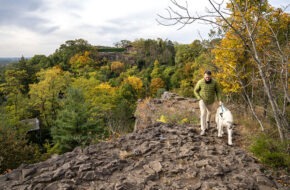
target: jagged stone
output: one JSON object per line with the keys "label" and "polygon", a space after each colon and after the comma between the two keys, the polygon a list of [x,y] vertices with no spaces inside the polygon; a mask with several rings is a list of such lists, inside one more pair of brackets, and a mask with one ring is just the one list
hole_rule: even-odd
{"label": "jagged stone", "polygon": [[54,190],[59,189],[59,187],[58,182],[54,182],[54,183],[49,184],[43,189],[46,190]]}
{"label": "jagged stone", "polygon": [[66,179],[70,179],[75,177],[76,175],[76,173],[69,169],[69,170],[65,172],[65,175],[64,175]]}
{"label": "jagged stone", "polygon": [[24,180],[27,176],[32,175],[36,172],[36,168],[34,167],[26,169],[22,169],[22,177]]}
{"label": "jagged stone", "polygon": [[21,177],[21,171],[19,170],[15,170],[14,172],[7,174],[7,178],[10,180],[19,180]]}
{"label": "jagged stone", "polygon": [[7,176],[6,175],[2,175],[1,177],[0,175],[0,183],[3,183],[8,180]]}
{"label": "jagged stone", "polygon": [[195,162],[195,166],[199,168],[207,166],[209,164],[209,160],[203,160]]}
{"label": "jagged stone", "polygon": [[80,177],[82,179],[87,181],[91,181],[95,179],[95,172],[93,171],[88,171],[83,173],[82,173]]}
{"label": "jagged stone", "polygon": [[271,187],[275,187],[275,186],[274,182],[270,180],[270,179],[263,175],[257,175],[256,178],[257,183],[260,185]]}

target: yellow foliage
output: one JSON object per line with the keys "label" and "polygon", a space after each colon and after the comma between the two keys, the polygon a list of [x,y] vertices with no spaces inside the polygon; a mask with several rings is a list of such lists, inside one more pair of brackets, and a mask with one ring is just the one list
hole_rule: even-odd
{"label": "yellow foliage", "polygon": [[[53,68],[45,70],[43,70],[43,69],[36,74],[39,80],[39,82],[34,84],[29,85],[30,89],[29,94],[31,99],[31,103],[34,107],[40,111],[41,116],[46,117],[48,116],[46,115],[52,115],[51,112],[55,114],[55,110],[58,106],[57,100],[60,92],[65,92],[66,89],[69,85],[71,81],[69,72],[63,71],[58,67],[53,67]],[[48,120],[45,121],[48,122]]]}
{"label": "yellow foliage", "polygon": [[181,124],[188,124],[189,123],[189,119],[187,118],[185,118],[181,120]]}
{"label": "yellow foliage", "polygon": [[140,91],[143,87],[143,83],[141,79],[137,77],[133,76],[129,76],[126,80],[125,78],[125,82],[131,85],[135,90]]}
{"label": "yellow foliage", "polygon": [[158,89],[166,87],[165,86],[165,82],[160,78],[155,78],[151,80],[150,89],[152,95],[155,95],[156,94]]}
{"label": "yellow foliage", "polygon": [[77,54],[72,57],[69,62],[70,63],[72,68],[74,69],[78,69],[83,68],[86,66],[90,65],[93,61],[90,57],[90,52],[88,51],[86,51],[82,54]]}
{"label": "yellow foliage", "polygon": [[163,115],[161,115],[159,119],[156,120],[163,123],[167,123],[167,118]]}
{"label": "yellow foliage", "polygon": [[125,67],[124,63],[118,61],[114,61],[113,63],[112,61],[111,67],[111,71],[116,73],[119,74],[123,71]]}
{"label": "yellow foliage", "polygon": [[[113,88],[109,83],[101,83],[93,77],[92,77],[88,79],[83,77],[78,77],[80,78],[75,79],[72,86],[79,89],[82,89],[86,100],[90,106],[94,108],[98,108],[98,112],[97,110],[96,113],[93,113],[93,116],[97,116],[97,114],[104,114],[115,106],[115,102],[117,97],[117,90],[114,86]],[[101,109],[102,113],[100,111]]]}
{"label": "yellow foliage", "polygon": [[129,84],[130,85],[135,89],[139,96],[140,94],[141,96],[141,93],[143,89],[143,83],[141,79],[135,76],[131,76],[127,77],[124,81],[124,82]]}

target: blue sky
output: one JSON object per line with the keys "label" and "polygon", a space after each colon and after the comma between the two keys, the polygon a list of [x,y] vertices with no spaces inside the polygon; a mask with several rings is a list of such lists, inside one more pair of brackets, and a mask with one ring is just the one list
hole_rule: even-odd
{"label": "blue sky", "polygon": [[[169,0],[121,0],[123,1],[111,0],[100,1],[94,0],[0,0],[0,57],[30,57],[37,54],[51,55],[62,44],[66,41],[82,38],[86,40],[93,45],[103,45],[112,46],[117,42],[124,39],[132,41],[141,38],[147,39],[148,38],[154,39],[159,38],[166,39],[180,43],[190,43],[196,39],[206,38],[211,27],[206,25],[196,23],[187,26],[179,30],[177,26],[167,27],[160,25],[156,22],[157,14],[166,14],[165,8],[172,5]],[[194,13],[202,13],[209,6],[207,0],[188,0],[189,8]],[[270,4],[276,7],[280,7],[290,3],[285,0],[269,0]],[[176,0],[182,4],[186,1],[183,0]]]}

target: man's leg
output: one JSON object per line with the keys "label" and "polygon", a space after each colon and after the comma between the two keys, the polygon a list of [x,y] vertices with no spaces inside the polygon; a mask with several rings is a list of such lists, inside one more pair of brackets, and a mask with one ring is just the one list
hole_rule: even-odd
{"label": "man's leg", "polygon": [[206,115],[207,117],[206,111],[207,113],[206,109],[207,110],[205,105],[202,99],[201,101],[200,99],[199,104],[201,116],[200,114],[201,131],[201,135],[204,135],[205,134],[206,124]]}
{"label": "man's leg", "polygon": [[209,104],[211,105],[206,105],[206,129],[209,129],[210,128],[210,124],[211,114],[213,110],[213,104]]}

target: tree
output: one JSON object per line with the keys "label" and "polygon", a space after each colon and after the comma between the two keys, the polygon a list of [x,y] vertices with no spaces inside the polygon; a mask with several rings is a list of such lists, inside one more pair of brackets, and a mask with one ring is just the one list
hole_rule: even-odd
{"label": "tree", "polygon": [[5,83],[1,84],[0,87],[0,91],[5,95],[7,100],[5,110],[6,108],[6,115],[8,112],[8,116],[15,125],[19,120],[23,114],[21,114],[21,113],[24,108],[19,105],[23,105],[23,101],[21,100],[25,99],[25,95],[22,94],[25,88],[25,85],[23,85],[23,79],[27,78],[27,73],[23,70],[20,71],[16,70],[6,70],[4,75],[5,77]]}
{"label": "tree", "polygon": [[114,43],[115,47],[120,48],[125,48],[130,45],[131,45],[131,41],[127,40],[122,40],[119,42]]}
{"label": "tree", "polygon": [[57,111],[59,107],[59,100],[60,100],[59,96],[61,92],[65,92],[66,88],[70,85],[70,73],[63,71],[58,67],[54,67],[46,70],[42,70],[36,74],[38,78],[39,82],[34,84],[31,84],[29,93],[32,105],[35,109],[39,111],[42,120],[45,126],[50,127],[52,126],[53,122],[56,118]]}
{"label": "tree", "polygon": [[[280,9],[275,9],[269,5],[267,1],[243,0],[230,0],[227,5],[227,9],[223,11],[223,5],[211,0],[209,2],[213,10],[209,11],[209,15],[192,15],[188,9],[187,3],[185,6],[179,4],[174,0],[170,0],[177,9],[168,8],[169,16],[167,17],[160,15],[158,22],[164,25],[172,25],[181,24],[181,28],[188,24],[198,21],[202,21],[207,24],[212,24],[218,27],[227,35],[234,35],[250,58],[246,59],[252,64],[257,73],[256,77],[262,81],[263,90],[270,104],[273,115],[281,141],[284,141],[285,137],[289,132],[289,121],[286,115],[286,108],[290,101],[288,86],[289,76],[289,29],[290,18],[289,14],[285,13]],[[247,86],[242,79],[237,76],[240,84],[244,89]],[[234,68],[235,73],[239,73],[243,67]],[[272,84],[280,84],[277,90]],[[245,93],[246,97],[246,101],[250,104],[250,100]]]}
{"label": "tree", "polygon": [[141,97],[143,88],[143,83],[141,79],[135,76],[130,76],[126,79],[125,79],[124,83],[126,83],[132,86],[135,91],[136,91],[139,98]]}
{"label": "tree", "polygon": [[177,64],[186,64],[186,63],[195,61],[195,60],[205,49],[202,44],[200,40],[195,40],[190,44],[180,44],[176,46],[176,50],[177,48],[175,59]]}
{"label": "tree", "polygon": [[79,75],[84,75],[88,74],[89,71],[93,71],[94,68],[93,67],[95,62],[94,61],[90,56],[91,53],[89,51],[85,51],[85,52],[76,54],[70,59],[69,63],[73,72],[78,74]]}
{"label": "tree", "polygon": [[85,99],[83,94],[81,90],[77,89],[69,88],[66,94],[66,98],[63,101],[63,106],[58,112],[58,116],[54,126],[52,127],[51,131],[53,139],[55,145],[59,147],[62,152],[70,151],[77,146],[81,146],[88,145],[93,142],[95,142],[102,137],[104,131],[99,122],[98,118],[92,119],[89,106]]}
{"label": "tree", "polygon": [[125,67],[124,63],[117,61],[115,61],[111,63],[111,70],[112,72],[118,74],[116,75],[120,75],[120,73],[124,71]]}
{"label": "tree", "polygon": [[153,63],[156,59],[159,60],[160,64],[163,65],[174,65],[175,48],[174,47],[173,43],[170,41],[159,39],[155,40],[149,39],[143,40],[145,39],[140,39],[133,42],[132,41],[132,45],[136,51],[136,53],[135,57],[137,58],[138,66],[140,68],[145,67],[143,66],[147,67]]}
{"label": "tree", "polygon": [[70,68],[69,60],[76,54],[78,53],[82,54],[86,51],[90,51],[96,53],[97,51],[96,47],[93,46],[83,39],[78,39],[74,40],[69,40],[64,43],[66,44],[62,44],[59,49],[56,50],[54,54],[53,54],[49,57],[55,65],[60,65],[63,70],[69,70]]}
{"label": "tree", "polygon": [[36,153],[38,150],[36,146],[28,144],[27,140],[25,138],[24,134],[19,133],[18,131],[12,128],[9,124],[5,122],[5,117],[2,116],[4,115],[0,115],[1,122],[0,125],[0,174],[4,174],[2,173],[8,170],[17,168],[20,164],[25,163],[32,163],[38,159]]}
{"label": "tree", "polygon": [[158,60],[155,60],[154,62],[154,66],[150,76],[151,76],[152,80],[154,78],[161,78],[162,74],[160,67],[160,64]]}
{"label": "tree", "polygon": [[165,87],[165,85],[164,81],[160,78],[154,78],[153,80],[152,78],[150,85],[150,89],[151,95],[156,96],[159,89],[161,89]]}

